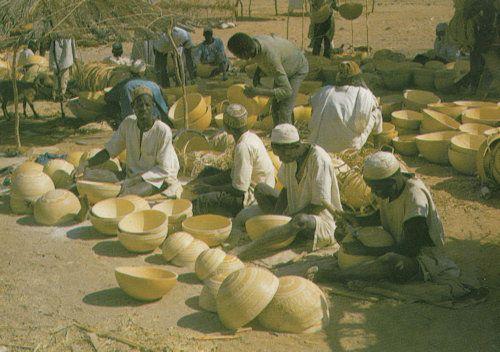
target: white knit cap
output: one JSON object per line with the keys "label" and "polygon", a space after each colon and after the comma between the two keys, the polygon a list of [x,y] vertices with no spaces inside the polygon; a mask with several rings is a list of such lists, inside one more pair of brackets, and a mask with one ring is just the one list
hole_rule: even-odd
{"label": "white knit cap", "polygon": [[144,73],[146,70],[146,64],[141,60],[137,60],[132,63],[131,70],[132,73]]}
{"label": "white knit cap", "polygon": [[371,180],[381,180],[390,177],[396,173],[400,168],[400,164],[396,157],[391,153],[387,152],[379,151],[365,158],[363,169],[363,174],[364,178]]}
{"label": "white knit cap", "polygon": [[296,127],[291,124],[286,123],[280,124],[274,127],[271,134],[271,142],[277,144],[290,144],[295,143],[300,141],[299,133]]}
{"label": "white knit cap", "polygon": [[248,114],[246,109],[243,105],[239,104],[230,104],[225,110],[223,114],[223,123],[232,128],[241,128],[247,125],[247,118]]}

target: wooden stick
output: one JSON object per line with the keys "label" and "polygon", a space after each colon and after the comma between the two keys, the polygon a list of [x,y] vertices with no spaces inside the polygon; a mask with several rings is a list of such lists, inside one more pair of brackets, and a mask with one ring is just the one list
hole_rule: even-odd
{"label": "wooden stick", "polygon": [[74,322],[74,326],[84,331],[89,333],[93,333],[102,338],[104,338],[116,341],[138,349],[141,350],[152,351],[151,349],[132,340],[111,334],[110,332],[103,332],[99,331],[96,329],[82,324],[77,322]]}
{"label": "wooden stick", "polygon": [[242,336],[228,335],[219,335],[213,334],[215,335],[205,335],[198,337],[194,338],[197,340],[205,340],[203,341],[212,340],[227,340],[240,339],[241,337]]}
{"label": "wooden stick", "polygon": [[[14,111],[15,125],[15,130],[16,144],[18,149],[22,148],[21,147],[20,132],[20,124],[18,108],[19,99],[17,83],[17,55],[18,47],[19,43],[17,42],[14,48],[11,71],[13,88]],[[8,120],[8,115],[4,117]]]}
{"label": "wooden stick", "polygon": [[29,350],[33,350],[35,348],[32,346],[27,346],[12,344],[7,344],[1,343],[2,346],[16,348]]}

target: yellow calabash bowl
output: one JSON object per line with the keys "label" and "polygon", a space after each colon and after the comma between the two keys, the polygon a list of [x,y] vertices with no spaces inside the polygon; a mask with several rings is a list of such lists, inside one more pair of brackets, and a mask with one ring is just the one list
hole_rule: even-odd
{"label": "yellow calabash bowl", "polygon": [[142,301],[152,301],[160,299],[172,289],[176,285],[178,274],[162,268],[145,266],[133,267],[129,266],[127,267],[119,267],[115,269],[115,277],[119,286],[126,294],[135,299]]}
{"label": "yellow calabash bowl", "polygon": [[72,221],[79,212],[81,208],[80,202],[76,196],[68,190],[60,189],[56,189],[46,193],[36,201],[34,208],[34,217],[36,222],[42,225],[51,226],[63,224]]}
{"label": "yellow calabash bowl", "polygon": [[211,247],[217,246],[226,240],[229,236],[232,226],[231,219],[217,215],[208,214],[204,215],[199,215],[187,219],[182,222],[182,230],[189,233],[194,237],[203,241]]}

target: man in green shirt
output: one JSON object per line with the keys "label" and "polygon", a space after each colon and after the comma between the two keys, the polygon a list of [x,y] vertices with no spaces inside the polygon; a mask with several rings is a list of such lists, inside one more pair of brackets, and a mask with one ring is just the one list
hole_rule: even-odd
{"label": "man in green shirt", "polygon": [[[304,54],[296,45],[285,39],[272,35],[265,35],[252,37],[244,33],[236,33],[228,40],[228,48],[234,55],[243,60],[247,60],[249,64],[257,64],[257,69],[254,76],[253,83],[253,87],[247,87],[244,92],[248,97],[261,96],[267,96],[271,97],[271,105],[273,121],[275,126],[284,123],[292,123],[292,116],[295,100],[302,82],[309,71],[308,62]],[[260,81],[261,75],[265,75],[274,79],[274,88],[271,89],[260,86]]]}

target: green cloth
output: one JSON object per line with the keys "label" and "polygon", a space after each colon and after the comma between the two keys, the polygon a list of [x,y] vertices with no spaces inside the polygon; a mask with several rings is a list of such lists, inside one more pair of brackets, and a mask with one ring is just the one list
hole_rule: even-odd
{"label": "green cloth", "polygon": [[266,76],[274,78],[274,84],[273,95],[275,99],[279,101],[289,98],[294,93],[289,79],[293,77],[307,74],[309,69],[307,59],[301,50],[293,43],[283,38],[272,35],[262,35],[253,37],[260,45],[260,50],[254,58],[248,64],[256,63],[260,69]]}

